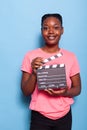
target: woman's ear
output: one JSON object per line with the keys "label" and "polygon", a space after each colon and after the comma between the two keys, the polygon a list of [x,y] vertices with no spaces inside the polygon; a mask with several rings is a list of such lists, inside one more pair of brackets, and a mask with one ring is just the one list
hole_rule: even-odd
{"label": "woman's ear", "polygon": [[64,32],[64,27],[62,27],[61,34],[65,33]]}

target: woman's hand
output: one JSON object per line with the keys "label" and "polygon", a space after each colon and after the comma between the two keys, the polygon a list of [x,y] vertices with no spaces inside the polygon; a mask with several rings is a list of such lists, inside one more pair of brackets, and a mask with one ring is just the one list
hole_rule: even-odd
{"label": "woman's hand", "polygon": [[43,90],[45,91],[49,94],[53,96],[65,96],[67,91],[68,87],[64,87],[66,88],[56,90],[52,89],[47,89]]}
{"label": "woman's hand", "polygon": [[40,57],[36,57],[38,58],[33,59],[31,63],[32,70],[34,74],[36,74],[36,70],[41,66],[42,66],[43,62],[43,59]]}

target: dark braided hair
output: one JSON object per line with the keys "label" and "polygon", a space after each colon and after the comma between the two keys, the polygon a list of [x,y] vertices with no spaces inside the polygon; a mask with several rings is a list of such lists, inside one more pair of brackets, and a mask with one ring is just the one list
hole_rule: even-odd
{"label": "dark braided hair", "polygon": [[62,27],[63,22],[62,24],[62,16],[61,15],[57,13],[52,13],[54,14],[44,14],[41,19],[41,26],[43,26],[43,23],[46,18],[50,17],[54,17],[58,19],[60,22]]}

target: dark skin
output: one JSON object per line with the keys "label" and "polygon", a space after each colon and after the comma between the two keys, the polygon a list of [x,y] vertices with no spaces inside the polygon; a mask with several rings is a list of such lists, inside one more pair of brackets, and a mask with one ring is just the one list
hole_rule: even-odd
{"label": "dark skin", "polygon": [[[48,53],[55,53],[59,51],[60,50],[59,45],[59,41],[64,31],[63,27],[62,27],[60,22],[57,18],[53,17],[49,17],[45,19],[43,23],[42,30],[41,28],[43,39],[44,37],[45,45],[42,49],[44,51]],[[38,58],[33,59],[31,64],[32,70],[32,74],[26,73],[28,72],[23,72],[22,75],[21,86],[23,93],[27,96],[28,96],[34,92],[32,91],[34,91],[37,80],[36,73],[36,69],[40,67],[42,64],[43,59],[40,57],[36,57]],[[42,90],[44,91],[48,94],[52,96],[56,96],[73,97],[79,95],[81,91],[81,80],[80,75],[79,73],[71,77],[71,79],[72,85],[70,89],[69,90],[67,85],[66,88],[61,90],[58,90],[48,89]]]}

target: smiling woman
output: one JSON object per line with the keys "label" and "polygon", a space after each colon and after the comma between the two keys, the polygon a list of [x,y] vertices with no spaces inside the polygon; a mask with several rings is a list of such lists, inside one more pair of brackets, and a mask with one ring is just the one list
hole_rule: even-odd
{"label": "smiling woman", "polygon": [[[44,14],[46,15],[42,16],[41,23],[41,29],[42,35],[44,39],[45,45],[41,48],[36,49],[28,52],[25,56],[22,64],[22,68],[21,69],[23,73],[22,74],[21,86],[23,93],[27,96],[32,95],[31,101],[30,104],[30,108],[32,111],[31,115],[31,119],[30,130],[52,130],[50,129],[57,130],[62,130],[66,129],[67,130],[71,130],[72,123],[71,104],[73,104],[74,100],[73,97],[74,97],[80,94],[81,90],[81,86],[80,71],[78,62],[76,56],[71,52],[59,47],[59,43],[62,33],[63,35],[62,16],[59,14]],[[53,55],[59,55],[57,54],[62,54],[62,56],[45,63],[47,65],[55,65],[55,63],[58,64],[64,64],[65,68],[66,80],[66,87],[65,87],[62,89],[55,90],[51,88],[47,87],[49,88],[41,90],[38,89],[37,80],[37,71],[43,64],[45,59],[49,59],[49,57],[53,57]],[[56,71],[54,74],[55,75]],[[44,106],[43,104],[44,102]]]}
{"label": "smiling woman", "polygon": [[50,46],[50,50],[52,46],[52,53],[54,50],[54,52],[59,50],[58,44],[61,36],[63,33],[62,21],[62,17],[58,14],[53,14],[53,16],[49,14],[47,14],[43,16],[42,19],[42,25],[41,23],[42,27],[42,34],[44,38],[46,46],[44,46],[46,47],[42,49],[46,49],[47,46],[49,48]]}

